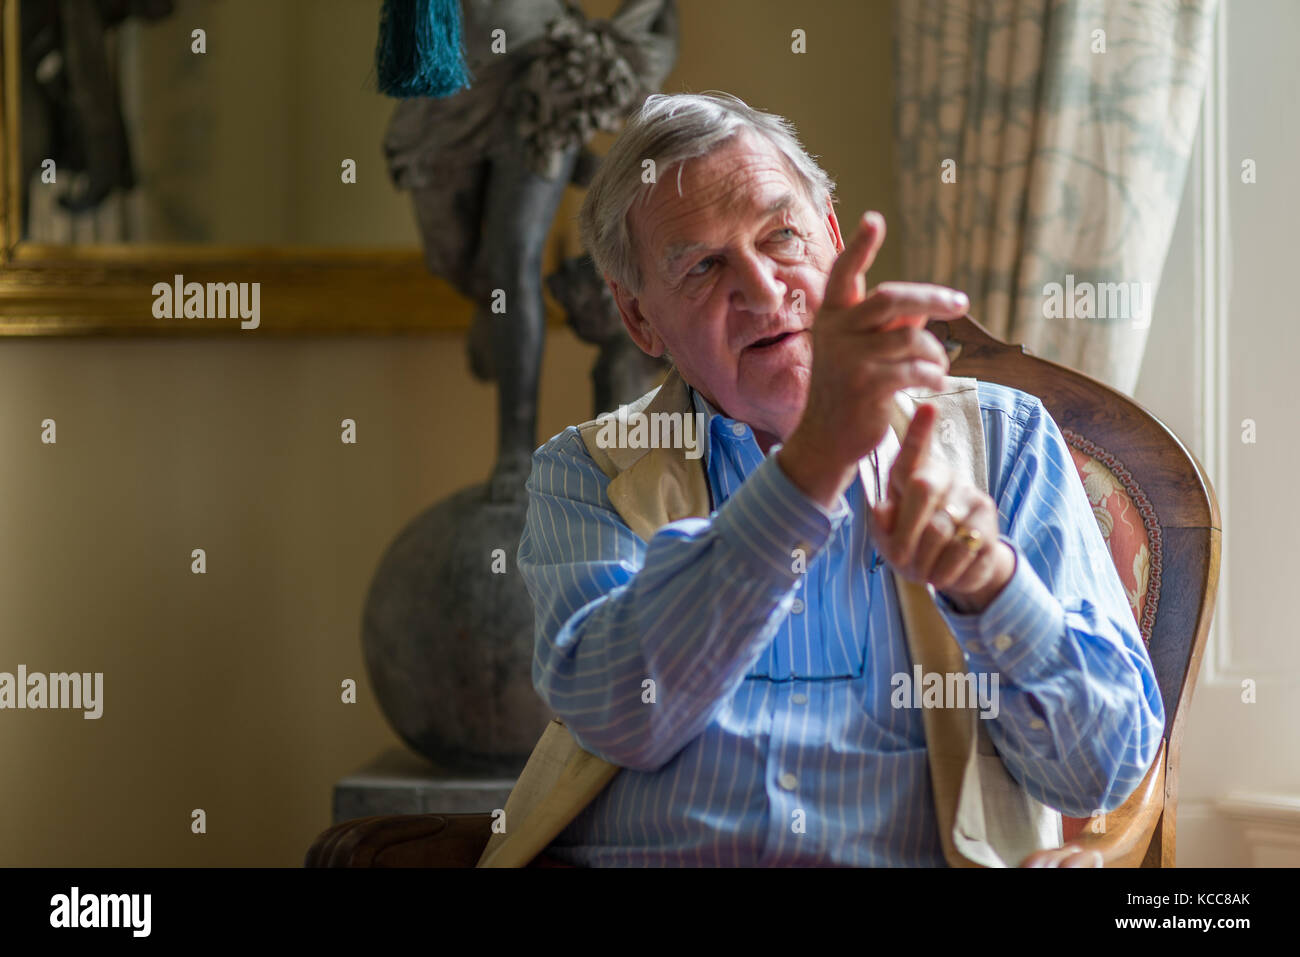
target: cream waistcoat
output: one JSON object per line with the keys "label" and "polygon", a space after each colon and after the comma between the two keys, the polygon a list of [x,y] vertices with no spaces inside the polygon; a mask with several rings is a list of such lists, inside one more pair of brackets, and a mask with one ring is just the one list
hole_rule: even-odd
{"label": "cream waistcoat", "polygon": [[[1061,815],[1034,799],[1009,775],[973,705],[965,708],[923,708],[923,721],[936,810],[945,857],[951,866],[1015,866],[1033,851],[1062,845]],[[525,867],[599,794],[620,769],[581,748],[557,716],[542,735],[506,803],[503,832],[492,834],[477,865],[481,867]],[[610,479],[608,498],[630,528],[647,542],[662,525],[687,517],[708,517],[712,506],[702,459],[687,459],[681,449],[600,448],[594,438],[604,422],[595,419],[578,427],[588,451]],[[915,407],[914,397],[937,406],[934,452],[987,493],[986,453],[975,379],[949,377],[946,391],[914,390],[896,393],[892,430],[877,449],[878,476],[869,455],[859,463],[867,501],[876,505],[877,477],[882,489]],[[888,572],[895,586],[912,661],[926,673],[966,673],[964,655],[934,601],[932,588],[911,583]],[[687,385],[674,369],[662,385],[616,413],[694,412]]]}

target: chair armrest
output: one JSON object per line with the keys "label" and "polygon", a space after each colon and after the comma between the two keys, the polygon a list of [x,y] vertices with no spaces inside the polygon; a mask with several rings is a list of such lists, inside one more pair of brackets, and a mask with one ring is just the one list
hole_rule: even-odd
{"label": "chair armrest", "polygon": [[304,863],[307,867],[475,867],[491,833],[492,813],[461,813],[376,816],[343,821],[320,833],[308,851]]}
{"label": "chair armrest", "polygon": [[1163,742],[1151,767],[1131,796],[1118,808],[1104,816],[1104,833],[1094,833],[1087,827],[1067,843],[1085,851],[1094,850],[1101,853],[1104,867],[1141,867],[1160,818],[1165,809],[1164,792],[1166,742]]}

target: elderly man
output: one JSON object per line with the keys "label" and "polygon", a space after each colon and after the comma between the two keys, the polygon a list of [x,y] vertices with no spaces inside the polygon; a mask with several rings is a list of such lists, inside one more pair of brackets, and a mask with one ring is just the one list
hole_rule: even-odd
{"label": "elderly man", "polygon": [[[977,390],[988,491],[931,453],[935,411],[919,404],[900,445],[890,427],[897,392],[945,389],[946,352],[922,323],[964,315],[967,297],[933,284],[863,282],[886,230],[878,213],[863,215],[845,245],[833,205],[833,183],[800,146],[788,123],[725,94],[650,96],[608,154],[581,208],[582,234],[635,342],[650,355],[669,355],[705,427],[699,460],[713,509],[637,535],[610,500],[610,474],[574,427],[537,449],[528,486],[531,501],[517,560],[536,607],[535,687],[586,751],[623,768],[547,848],[548,857],[580,865],[945,865],[921,711],[896,695],[896,678],[913,673],[894,577],[929,585],[971,672],[997,676],[1000,695],[987,729],[1008,772],[1036,801],[1074,817],[1117,808],[1142,779],[1160,745],[1165,714],[1153,671],[1059,429],[1035,397],[981,381]],[[893,442],[886,489],[870,489],[860,465]],[[1059,851],[1049,862],[1095,863]]]}

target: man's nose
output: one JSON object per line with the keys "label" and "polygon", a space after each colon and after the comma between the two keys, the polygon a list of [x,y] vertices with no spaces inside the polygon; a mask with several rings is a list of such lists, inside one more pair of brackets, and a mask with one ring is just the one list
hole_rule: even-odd
{"label": "man's nose", "polygon": [[767,257],[753,255],[741,257],[736,261],[734,285],[732,302],[734,306],[756,313],[776,313],[784,304],[787,286],[777,275],[776,265]]}

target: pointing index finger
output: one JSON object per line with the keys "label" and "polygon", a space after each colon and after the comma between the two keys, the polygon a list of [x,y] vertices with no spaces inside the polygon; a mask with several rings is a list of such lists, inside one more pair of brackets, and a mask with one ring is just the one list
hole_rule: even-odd
{"label": "pointing index finger", "polygon": [[932,404],[919,404],[901,444],[900,451],[891,468],[889,486],[897,492],[901,492],[900,485],[928,460],[931,436],[938,411]]}
{"label": "pointing index finger", "polygon": [[885,237],[885,221],[879,213],[870,210],[859,220],[859,227],[844,250],[837,258],[831,269],[822,302],[831,308],[846,308],[861,302],[867,292],[863,274],[871,268]]}

